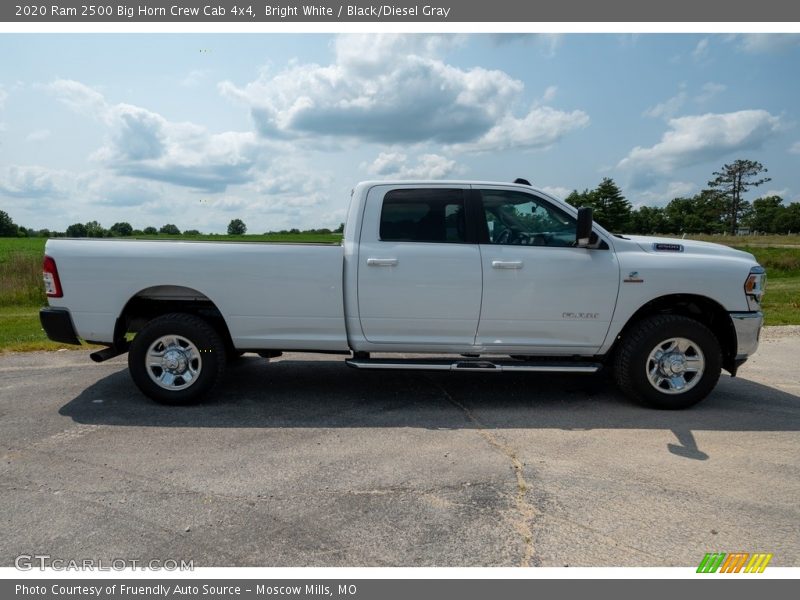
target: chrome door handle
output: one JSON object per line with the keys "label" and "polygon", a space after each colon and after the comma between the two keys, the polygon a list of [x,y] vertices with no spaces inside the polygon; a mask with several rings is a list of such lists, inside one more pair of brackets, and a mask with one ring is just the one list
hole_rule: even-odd
{"label": "chrome door handle", "polygon": [[493,260],[492,263],[492,267],[496,269],[519,269],[523,268],[523,261],[505,261]]}
{"label": "chrome door handle", "polygon": [[394,258],[367,258],[367,266],[396,266],[398,263],[398,259]]}

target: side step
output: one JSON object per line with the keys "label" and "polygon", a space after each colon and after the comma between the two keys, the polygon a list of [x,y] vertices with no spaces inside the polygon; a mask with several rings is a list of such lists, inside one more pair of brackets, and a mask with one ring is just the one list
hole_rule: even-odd
{"label": "side step", "polygon": [[422,370],[476,372],[560,372],[583,373],[595,373],[603,366],[599,363],[558,361],[527,362],[500,360],[494,361],[482,360],[417,359],[400,360],[390,359],[366,359],[354,358],[345,361],[348,366],[361,369],[402,370]]}

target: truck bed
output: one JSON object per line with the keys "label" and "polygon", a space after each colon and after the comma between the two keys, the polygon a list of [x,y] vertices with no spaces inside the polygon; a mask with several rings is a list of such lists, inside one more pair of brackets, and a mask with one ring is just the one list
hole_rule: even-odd
{"label": "truck bed", "polygon": [[64,287],[64,298],[50,298],[50,306],[69,306],[76,331],[84,339],[111,344],[118,314],[107,312],[110,307],[123,307],[133,298],[209,300],[224,315],[235,347],[243,350],[270,348],[294,349],[347,350],[342,287],[343,249],[340,245],[239,242],[200,242],[148,240],[69,240],[54,239],[47,242],[46,254],[55,258]]}

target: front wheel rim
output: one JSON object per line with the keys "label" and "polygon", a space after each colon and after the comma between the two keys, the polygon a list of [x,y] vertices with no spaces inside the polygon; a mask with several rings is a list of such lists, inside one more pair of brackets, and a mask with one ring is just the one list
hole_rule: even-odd
{"label": "front wheel rim", "polygon": [[683,394],[694,388],[701,381],[705,368],[705,357],[698,344],[690,339],[681,337],[675,337],[664,340],[656,345],[650,352],[645,367],[647,379],[651,386],[660,393],[672,395]]}
{"label": "front wheel rim", "polygon": [[159,337],[150,345],[146,354],[146,369],[149,377],[160,388],[170,391],[179,391],[189,388],[197,381],[202,371],[202,359],[200,351],[190,340],[182,336],[172,334]]}

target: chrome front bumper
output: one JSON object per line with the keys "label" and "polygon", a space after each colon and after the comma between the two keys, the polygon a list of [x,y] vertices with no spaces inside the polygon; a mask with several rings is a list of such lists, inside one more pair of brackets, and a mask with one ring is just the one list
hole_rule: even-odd
{"label": "chrome front bumper", "polygon": [[760,331],[763,323],[763,313],[759,312],[732,312],[730,314],[736,334],[737,340],[737,348],[736,361],[743,361],[753,354],[758,349]]}

